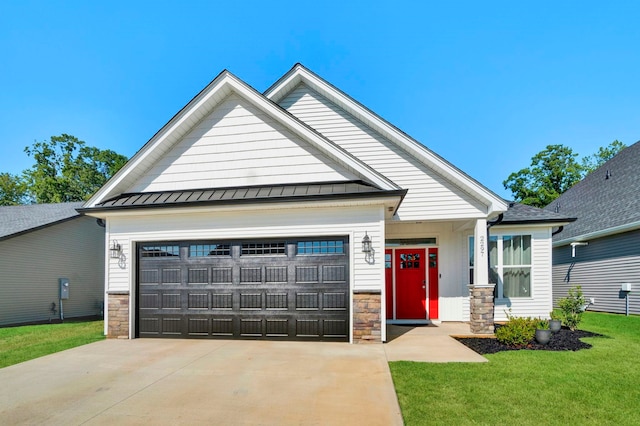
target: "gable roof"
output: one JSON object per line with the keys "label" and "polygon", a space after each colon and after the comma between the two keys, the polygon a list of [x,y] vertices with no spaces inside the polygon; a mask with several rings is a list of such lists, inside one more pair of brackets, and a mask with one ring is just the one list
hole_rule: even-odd
{"label": "gable roof", "polygon": [[504,213],[502,221],[498,224],[505,225],[537,224],[548,223],[565,224],[575,221],[576,217],[569,217],[565,215],[542,209],[535,207],[513,202],[509,203],[509,209]]}
{"label": "gable roof", "polygon": [[268,89],[264,92],[265,96],[275,102],[279,101],[300,84],[304,83],[379,133],[405,151],[472,196],[488,206],[488,214],[507,210],[506,201],[475,180],[440,156],[423,145],[339,89],[298,63],[289,71]]}
{"label": "gable roof", "polygon": [[124,193],[138,179],[205,117],[232,92],[240,96],[300,137],[312,144],[322,152],[364,180],[381,189],[393,191],[402,189],[384,176],[371,168],[335,144],[239,79],[225,69],[208,85],[199,93],[166,124],[128,161],[126,165],[107,182],[83,207],[88,208],[95,207],[106,200]]}
{"label": "gable roof", "polygon": [[38,204],[0,207],[0,240],[4,240],[66,221],[80,216],[76,209],[82,206],[83,202],[72,202],[72,203]]}
{"label": "gable roof", "polygon": [[575,222],[565,227],[563,231],[554,237],[554,244],[559,245],[577,240],[585,240],[596,237],[640,228],[640,141],[623,150],[564,193],[550,205],[546,206],[544,210],[577,217]]}

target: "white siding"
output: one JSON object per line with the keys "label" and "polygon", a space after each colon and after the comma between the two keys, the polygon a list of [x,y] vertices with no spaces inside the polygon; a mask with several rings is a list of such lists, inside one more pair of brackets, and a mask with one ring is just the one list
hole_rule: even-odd
{"label": "white siding", "polygon": [[409,191],[398,212],[398,217],[403,220],[422,219],[446,219],[480,217],[487,209],[462,190],[432,171],[394,144],[307,86],[301,84],[280,102],[281,106],[356,157],[397,184]]}
{"label": "white siding", "polygon": [[197,212],[180,214],[173,213],[139,216],[116,217],[108,218],[109,239],[117,239],[123,248],[125,262],[109,259],[108,291],[126,291],[135,289],[135,243],[143,241],[218,239],[271,238],[325,235],[346,235],[350,237],[351,286],[353,290],[369,290],[380,291],[382,287],[383,267],[383,255],[378,255],[373,263],[366,262],[361,250],[361,241],[366,231],[371,238],[377,253],[384,253],[381,231],[383,230],[384,216],[383,206],[365,206],[361,207],[346,207],[338,209],[320,208],[297,208],[249,211]]}
{"label": "white siding", "polygon": [[357,178],[324,155],[309,143],[296,136],[265,114],[234,93],[228,97],[187,134],[142,177],[130,188],[129,192],[157,191],[272,184],[351,180]]}
{"label": "white siding", "polygon": [[[98,226],[94,218],[81,217],[6,240],[0,242],[0,325],[28,322],[47,321],[51,318],[50,306],[53,302],[59,310],[59,286],[58,279],[62,277],[70,279],[70,299],[63,301],[64,318],[98,315],[103,298],[104,286],[104,229]],[[53,319],[60,318],[57,312]]]}
{"label": "white siding", "polygon": [[514,316],[527,316],[548,318],[552,307],[552,269],[551,256],[552,244],[550,228],[496,227],[491,229],[491,235],[520,235],[528,234],[532,235],[532,298],[515,298],[496,300],[494,317],[496,321],[503,321],[507,319],[505,310],[511,309]]}

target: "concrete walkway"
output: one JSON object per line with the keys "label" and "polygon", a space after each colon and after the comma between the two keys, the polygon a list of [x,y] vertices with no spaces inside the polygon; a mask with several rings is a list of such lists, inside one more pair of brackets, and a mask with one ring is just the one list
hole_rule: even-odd
{"label": "concrete walkway", "polygon": [[471,335],[468,323],[447,322],[436,326],[429,326],[387,325],[387,338],[388,342],[383,345],[388,361],[398,361],[402,360],[424,362],[488,362],[485,358],[451,337],[452,335],[465,336]]}

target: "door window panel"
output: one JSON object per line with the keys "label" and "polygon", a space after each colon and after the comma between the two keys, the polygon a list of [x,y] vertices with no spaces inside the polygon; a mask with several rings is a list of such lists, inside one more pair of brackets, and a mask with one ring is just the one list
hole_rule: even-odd
{"label": "door window panel", "polygon": [[400,254],[400,268],[405,269],[420,268],[420,263],[421,261],[419,253],[414,253],[410,254]]}

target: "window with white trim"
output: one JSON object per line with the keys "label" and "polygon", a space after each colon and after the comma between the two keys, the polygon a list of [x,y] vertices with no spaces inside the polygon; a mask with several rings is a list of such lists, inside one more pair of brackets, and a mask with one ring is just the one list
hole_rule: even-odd
{"label": "window with white trim", "polygon": [[[496,298],[512,298],[531,297],[531,281],[532,259],[531,235],[492,235],[489,239],[489,260],[490,266],[489,281],[496,284]],[[474,237],[469,237],[469,267],[470,283],[473,284],[474,252]]]}

